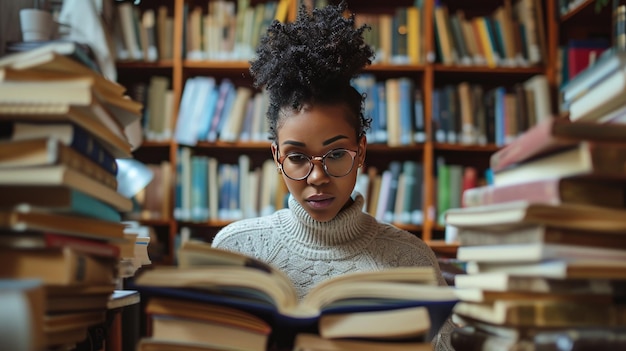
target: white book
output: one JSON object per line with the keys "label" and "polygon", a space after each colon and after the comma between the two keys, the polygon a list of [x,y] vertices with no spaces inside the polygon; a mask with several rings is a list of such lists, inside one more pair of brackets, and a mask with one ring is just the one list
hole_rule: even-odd
{"label": "white book", "polygon": [[459,247],[457,253],[457,258],[462,261],[493,262],[535,262],[550,259],[561,259],[574,260],[579,259],[622,260],[626,261],[626,250],[619,248],[601,248],[597,247],[559,244],[531,243],[533,244],[511,244],[464,246]]}
{"label": "white book", "polygon": [[247,104],[252,95],[252,89],[244,86],[239,86],[236,90],[235,100],[225,122],[224,128],[220,131],[219,138],[223,141],[230,142],[234,142],[239,139],[244,119],[246,114]]}

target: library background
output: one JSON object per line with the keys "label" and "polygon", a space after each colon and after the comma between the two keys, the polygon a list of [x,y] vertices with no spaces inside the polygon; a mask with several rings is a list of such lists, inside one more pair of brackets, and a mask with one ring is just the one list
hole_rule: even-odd
{"label": "library background", "polygon": [[[179,248],[188,241],[209,243],[217,232],[231,221],[265,215],[285,207],[287,192],[272,160],[265,116],[268,100],[267,92],[253,87],[248,68],[261,35],[272,21],[293,21],[302,5],[309,10],[338,0],[152,0],[148,1],[8,0],[0,4],[0,205],[0,350],[177,350],[276,349],[272,324],[261,318],[258,325],[207,318],[212,314],[237,314],[232,311],[204,311],[206,324],[190,325],[203,317],[176,314],[190,305],[148,304],[148,296],[134,290],[136,276],[160,266],[182,269],[215,263],[208,257],[185,256],[186,267],[180,266]],[[376,52],[375,60],[352,84],[367,97],[363,113],[372,120],[365,162],[355,187],[366,199],[363,211],[418,236],[433,249],[457,301],[449,316],[456,325],[449,342],[455,350],[574,350],[626,348],[626,24],[626,3],[615,0],[418,0],[346,1],[358,24],[369,24],[365,39]],[[298,337],[286,350],[396,349],[430,350],[424,329],[407,344],[358,337],[360,345],[313,333],[315,349]],[[198,331],[221,324],[225,338],[203,339]],[[228,344],[240,338],[248,343]]]}

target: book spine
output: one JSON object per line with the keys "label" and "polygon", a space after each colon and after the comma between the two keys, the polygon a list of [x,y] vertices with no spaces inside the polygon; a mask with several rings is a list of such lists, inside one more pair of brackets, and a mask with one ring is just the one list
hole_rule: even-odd
{"label": "book spine", "polygon": [[490,159],[490,167],[495,173],[537,155],[557,148],[575,144],[575,142],[569,141],[560,141],[552,135],[554,120],[546,120],[518,137],[515,141],[505,146],[493,154]]}
{"label": "book spine", "polygon": [[51,233],[44,233],[46,247],[51,248],[59,248],[68,247],[80,253],[102,257],[116,258],[120,257],[120,247],[107,243],[94,240],[79,238],[61,234]]}
{"label": "book spine", "polygon": [[519,200],[523,200],[531,202],[550,203],[557,204],[561,202],[560,189],[560,179],[548,179],[538,181],[501,186],[489,185],[467,189],[463,194],[463,204],[468,207],[502,203]]}
{"label": "book spine", "polygon": [[73,125],[73,137],[70,146],[96,163],[111,174],[117,175],[118,169],[115,157],[108,151],[89,133],[84,129],[76,125]]}
{"label": "book spine", "polygon": [[23,278],[40,278],[47,285],[95,284],[114,284],[115,260],[109,259],[98,259],[91,255],[79,252],[69,247],[58,249],[14,250],[1,250],[0,255],[9,262],[14,263],[10,265],[0,265],[0,275]]}
{"label": "book spine", "polygon": [[115,168],[110,167],[107,169],[104,164],[93,162],[91,158],[84,157],[84,154],[73,148],[59,143],[58,154],[58,163],[64,164],[93,178],[99,181],[113,189],[117,189],[117,180],[115,174],[111,172],[117,172],[117,165],[114,159],[110,161],[103,161],[103,163],[110,164],[112,161],[115,164]]}

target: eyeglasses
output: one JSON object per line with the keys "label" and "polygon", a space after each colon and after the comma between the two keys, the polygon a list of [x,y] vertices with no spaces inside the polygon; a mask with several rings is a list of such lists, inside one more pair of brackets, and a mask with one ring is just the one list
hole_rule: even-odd
{"label": "eyeglasses", "polygon": [[320,161],[326,174],[332,177],[343,177],[350,173],[353,167],[355,158],[358,153],[355,151],[341,148],[331,150],[322,156],[309,156],[302,153],[289,153],[278,158],[279,167],[285,176],[293,180],[302,180],[308,177],[312,171],[314,166],[313,161]]}

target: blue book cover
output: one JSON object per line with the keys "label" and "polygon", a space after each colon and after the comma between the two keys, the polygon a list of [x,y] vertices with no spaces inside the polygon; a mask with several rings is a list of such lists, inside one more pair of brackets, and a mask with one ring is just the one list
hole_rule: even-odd
{"label": "blue book cover", "polygon": [[208,158],[204,155],[193,155],[191,158],[191,220],[198,222],[208,220],[208,171]]}
{"label": "blue book cover", "polygon": [[[218,140],[219,131],[225,122],[222,120],[224,116],[228,116],[224,111],[227,107],[227,100],[234,99],[235,89],[234,84],[228,79],[223,79],[219,86],[218,92],[219,92],[210,128],[206,137],[206,141],[210,142],[214,142]],[[232,95],[232,98],[229,98],[229,95]]]}
{"label": "blue book cover", "polygon": [[192,109],[197,100],[197,81],[193,78],[188,78],[185,83],[180,103],[174,135],[174,140],[182,145],[187,145],[191,146],[196,144],[196,135],[190,131],[194,127],[191,122],[192,116]]}
{"label": "blue book cover", "polygon": [[409,78],[403,77],[398,80],[399,84],[400,102],[400,143],[403,145],[410,145],[413,141],[413,129],[414,111],[413,107],[414,89],[414,82]]}
{"label": "blue book cover", "polygon": [[13,207],[25,204],[37,208],[44,208],[51,212],[63,214],[76,214],[82,216],[114,222],[120,222],[122,218],[120,213],[115,207],[100,200],[95,197],[78,190],[65,187],[40,187],[18,186],[1,186],[0,191],[4,195],[0,199],[0,207]]}
{"label": "blue book cover", "polygon": [[109,151],[89,132],[85,129],[75,124],[67,122],[55,122],[21,121],[8,123],[5,127],[1,127],[15,140],[22,139],[21,133],[27,134],[28,138],[47,137],[55,137],[65,144],[88,158],[108,172],[114,175],[118,174],[118,166],[113,154]]}
{"label": "blue book cover", "polygon": [[94,218],[116,222],[121,222],[121,214],[113,207],[82,192],[75,190],[71,190],[71,200],[69,210],[74,213]]}
{"label": "blue book cover", "polygon": [[197,77],[195,78],[198,91],[191,113],[190,130],[195,136],[196,143],[200,140],[204,140],[210,126],[216,99],[212,95],[216,95],[215,88],[216,83],[214,77]]}
{"label": "blue book cover", "polygon": [[376,135],[374,135],[374,140],[378,143],[387,143],[387,106],[386,87],[384,81],[376,82],[377,102],[377,119],[378,123],[376,129]]}

